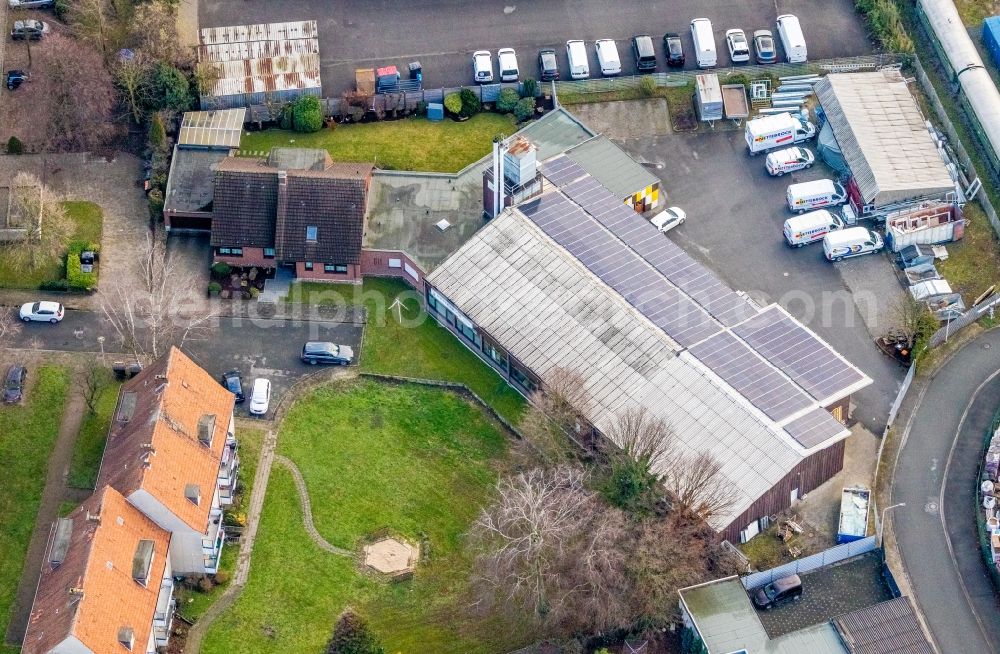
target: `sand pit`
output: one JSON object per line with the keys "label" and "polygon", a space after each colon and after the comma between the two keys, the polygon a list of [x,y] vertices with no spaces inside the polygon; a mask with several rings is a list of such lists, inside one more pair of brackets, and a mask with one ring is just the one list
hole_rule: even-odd
{"label": "sand pit", "polygon": [[415,546],[394,538],[385,538],[364,547],[365,564],[375,570],[384,574],[395,575],[405,574],[413,571],[419,558],[419,549]]}

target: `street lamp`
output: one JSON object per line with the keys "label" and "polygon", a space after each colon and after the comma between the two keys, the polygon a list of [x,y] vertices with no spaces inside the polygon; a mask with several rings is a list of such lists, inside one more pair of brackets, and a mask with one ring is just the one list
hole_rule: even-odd
{"label": "street lamp", "polygon": [[884,531],[884,523],[886,514],[889,510],[900,507],[906,506],[906,502],[902,502],[884,508],[881,512],[881,518],[877,526],[877,546],[881,549]]}

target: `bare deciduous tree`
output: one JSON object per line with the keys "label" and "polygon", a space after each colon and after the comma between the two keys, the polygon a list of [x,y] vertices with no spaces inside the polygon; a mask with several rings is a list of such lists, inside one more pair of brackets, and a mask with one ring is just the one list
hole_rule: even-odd
{"label": "bare deciduous tree", "polygon": [[566,458],[569,434],[578,434],[587,424],[585,417],[592,408],[593,401],[586,389],[586,381],[578,372],[558,367],[551,370],[543,379],[542,388],[531,394],[529,406],[519,424],[520,431],[544,460],[557,461]]}
{"label": "bare deciduous tree", "polygon": [[893,305],[893,329],[903,336],[912,347],[920,336],[928,336],[934,332],[939,325],[925,303],[917,301],[911,295],[906,294]]}
{"label": "bare deciduous tree", "polygon": [[62,254],[74,228],[59,199],[46,189],[34,175],[22,172],[16,175],[11,185],[9,227],[24,229],[24,238],[4,245],[2,249],[4,257],[29,270],[36,270]]}
{"label": "bare deciduous tree", "polygon": [[176,66],[187,67],[191,59],[190,50],[184,48],[178,35],[177,27],[176,6],[170,2],[144,2],[134,4],[134,17],[125,25],[129,32],[128,43],[134,48],[142,51],[155,61],[164,61]]}
{"label": "bare deciduous tree", "polygon": [[113,64],[112,69],[116,85],[121,93],[123,103],[127,108],[133,119],[138,124],[141,120],[149,101],[149,82],[150,66],[144,54],[140,51],[136,51],[131,57],[120,59]]}
{"label": "bare deciduous tree", "polygon": [[647,473],[656,476],[677,453],[676,436],[671,427],[663,420],[655,416],[643,407],[632,407],[618,413],[607,437],[621,449],[622,454],[640,463]]}
{"label": "bare deciduous tree", "polygon": [[97,406],[97,402],[103,389],[111,382],[111,376],[109,370],[105,367],[100,365],[94,364],[87,369],[84,378],[84,397],[86,405],[90,414],[96,413]]}
{"label": "bare deciduous tree", "polygon": [[18,318],[12,310],[0,310],[0,350],[10,347],[13,341],[21,331],[21,326]]}
{"label": "bare deciduous tree", "polygon": [[737,498],[737,494],[733,484],[728,482],[722,474],[722,462],[709,452],[703,451],[696,453],[685,453],[675,458],[667,473],[663,477],[664,484],[676,508],[705,520],[726,513],[733,505]]}
{"label": "bare deciduous tree", "polygon": [[473,539],[482,547],[476,570],[487,599],[506,608],[520,609],[552,630],[568,632],[578,629],[601,629],[622,624],[627,615],[624,557],[620,543],[624,528],[620,512],[603,505],[598,497],[586,488],[584,471],[577,467],[558,466],[548,469],[535,469],[502,479],[498,484],[496,501],[483,510],[473,528]]}
{"label": "bare deciduous tree", "polygon": [[215,313],[185,311],[185,301],[191,298],[197,286],[194,275],[178,266],[168,255],[161,240],[148,233],[146,243],[136,258],[136,272],[139,284],[131,283],[126,279],[113,280],[108,291],[103,292],[100,305],[103,314],[115,332],[124,349],[136,357],[144,356],[159,357],[172,345],[183,346],[187,340],[201,336],[213,326]]}

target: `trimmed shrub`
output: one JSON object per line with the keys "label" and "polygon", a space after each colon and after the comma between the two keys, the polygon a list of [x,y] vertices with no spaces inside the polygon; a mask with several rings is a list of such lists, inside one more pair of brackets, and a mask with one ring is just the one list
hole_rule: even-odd
{"label": "trimmed shrub", "polygon": [[293,122],[294,131],[306,133],[316,132],[323,128],[323,110],[319,99],[314,96],[302,96],[295,101],[292,106]]}
{"label": "trimmed shrub", "polygon": [[211,266],[211,270],[213,274],[219,277],[224,277],[228,275],[231,271],[231,266],[227,263],[222,261],[218,261]]}
{"label": "trimmed shrub", "polygon": [[538,83],[533,78],[528,78],[523,81],[521,91],[521,97],[530,98],[535,98],[538,94]]}
{"label": "trimmed shrub", "polygon": [[7,154],[16,155],[24,154],[25,149],[22,141],[15,136],[11,136],[7,143],[6,150]]}
{"label": "trimmed shrub", "polygon": [[220,283],[216,281],[211,281],[208,285],[208,293],[211,295],[215,295],[219,293],[222,288]]}
{"label": "trimmed shrub", "polygon": [[333,635],[326,649],[326,654],[384,654],[384,649],[369,629],[365,620],[348,608],[337,621]]}
{"label": "trimmed shrub", "polygon": [[45,291],[65,291],[69,290],[69,285],[67,279],[61,279],[57,280],[50,280],[43,282],[39,285],[39,289]]}
{"label": "trimmed shrub", "polygon": [[514,89],[507,88],[502,90],[496,103],[497,110],[502,113],[512,113],[515,107],[520,98]]}
{"label": "trimmed shrub", "polygon": [[460,115],[463,117],[470,117],[478,113],[482,110],[482,104],[476,93],[469,89],[462,89],[459,94],[461,99],[462,106]]}
{"label": "trimmed shrub", "polygon": [[648,75],[644,75],[640,80],[639,87],[642,94],[646,97],[650,97],[654,95],[657,87],[656,82],[652,76]]}
{"label": "trimmed shrub", "polygon": [[220,570],[214,574],[214,580],[216,584],[223,584],[227,583],[230,579],[230,573],[224,570]]}
{"label": "trimmed shrub", "polygon": [[516,105],[513,112],[516,119],[520,122],[529,119],[534,115],[535,109],[535,98],[527,97],[519,100]]}
{"label": "trimmed shrub", "polygon": [[460,114],[462,110],[462,99],[460,93],[450,93],[444,99],[444,108],[450,113],[456,115]]}
{"label": "trimmed shrub", "polygon": [[154,113],[151,117],[149,126],[148,139],[150,146],[157,150],[162,149],[166,144],[166,134],[163,121],[159,113]]}

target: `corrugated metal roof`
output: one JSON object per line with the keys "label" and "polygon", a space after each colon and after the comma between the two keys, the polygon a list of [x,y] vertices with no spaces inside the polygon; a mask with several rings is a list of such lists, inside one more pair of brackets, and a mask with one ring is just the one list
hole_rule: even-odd
{"label": "corrugated metal roof", "polygon": [[318,37],[317,25],[315,20],[243,25],[209,28],[204,28],[199,31],[199,45],[256,41],[269,41],[289,39],[305,39]]}
{"label": "corrugated metal roof", "polygon": [[954,185],[929,133],[919,108],[898,71],[887,70],[874,72],[829,74],[816,85],[817,95],[864,200],[877,206],[944,193],[954,189]]}
{"label": "corrugated metal roof", "polygon": [[193,111],[184,113],[178,139],[178,146],[190,146],[216,148],[239,148],[246,109],[242,108],[213,111]]}
{"label": "corrugated metal roof", "polygon": [[659,179],[603,135],[599,135],[566,151],[565,154],[576,162],[620,200],[642,191],[649,186],[659,183]]}
{"label": "corrugated metal roof", "polygon": [[211,96],[239,95],[249,93],[280,91],[295,89],[321,88],[320,75],[318,71],[306,73],[292,73],[251,77],[220,79],[214,86]]}
{"label": "corrugated metal roof", "polygon": [[238,62],[250,59],[262,59],[278,57],[290,57],[308,55],[319,55],[318,39],[300,39],[296,40],[267,41],[259,42],[222,44],[203,46],[198,48],[199,62],[222,62],[233,61]]}
{"label": "corrugated metal roof", "polygon": [[926,638],[918,622],[912,603],[908,597],[903,596],[862,609],[837,618],[833,621],[839,631],[851,654],[932,654],[933,650]]}

